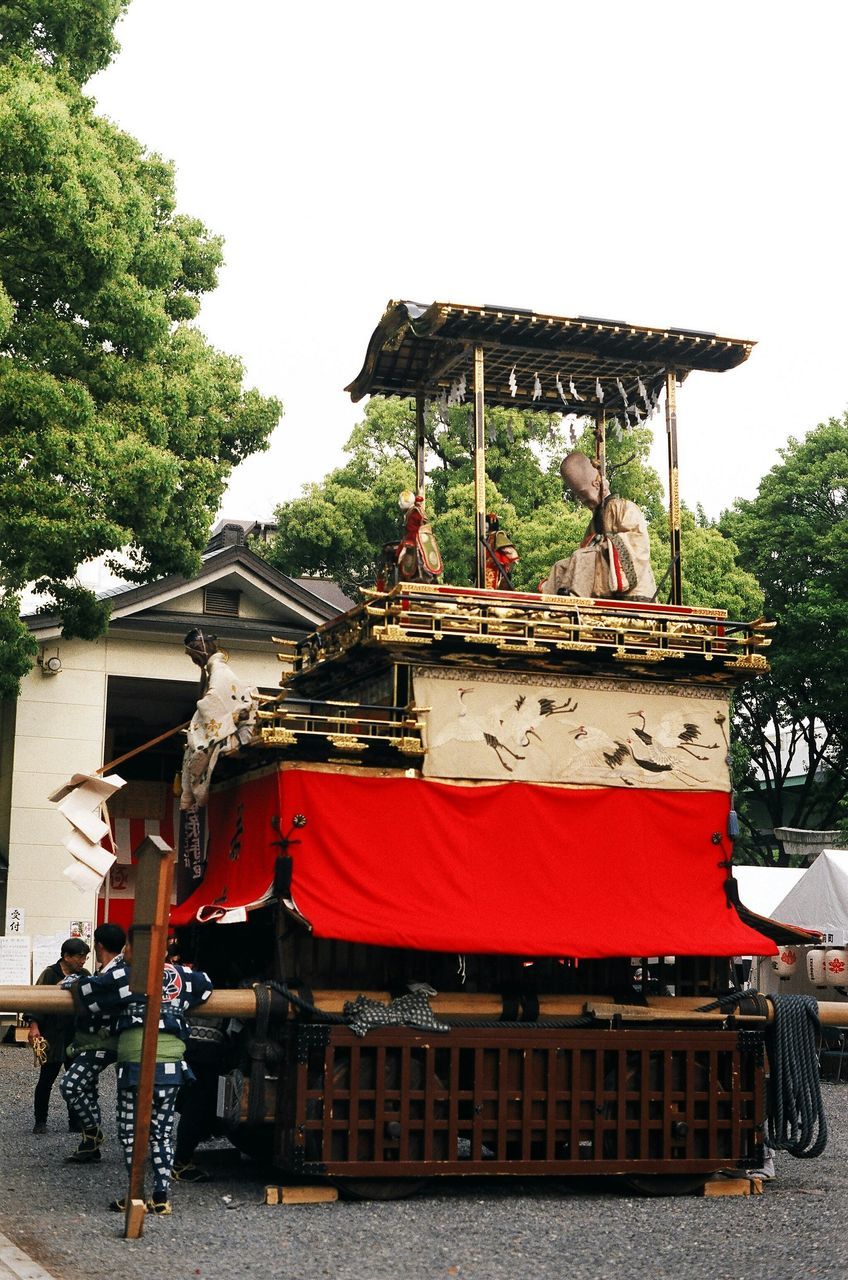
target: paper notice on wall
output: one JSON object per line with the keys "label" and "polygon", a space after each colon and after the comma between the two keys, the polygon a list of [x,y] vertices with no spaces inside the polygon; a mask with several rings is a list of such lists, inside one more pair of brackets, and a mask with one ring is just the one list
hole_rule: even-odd
{"label": "paper notice on wall", "polygon": [[75,860],[72,864],[65,868],[63,873],[81,893],[98,893],[102,880],[102,876],[83,863]]}
{"label": "paper notice on wall", "polygon": [[32,982],[35,982],[44,970],[58,961],[60,957],[62,944],[69,935],[59,932],[51,934],[34,936],[32,942]]}
{"label": "paper notice on wall", "polygon": [[73,856],[92,870],[98,873],[101,878],[105,876],[115,861],[115,855],[109,852],[98,844],[93,844],[77,830],[72,830],[63,842],[65,846]]}
{"label": "paper notice on wall", "polygon": [[31,941],[29,936],[16,934],[0,937],[0,985],[29,985],[31,969]]}

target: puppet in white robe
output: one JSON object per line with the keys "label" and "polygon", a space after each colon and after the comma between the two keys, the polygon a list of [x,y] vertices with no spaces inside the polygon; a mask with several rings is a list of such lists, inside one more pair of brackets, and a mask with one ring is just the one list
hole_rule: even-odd
{"label": "puppet in white robe", "polygon": [[186,638],[186,651],[195,663],[203,668],[201,694],[187,732],[187,743],[183,761],[181,809],[205,805],[213,771],[219,755],[232,753],[249,740],[254,730],[257,707],[257,695],[255,689],[238,679],[222,653],[218,652],[215,638],[199,631],[192,631]]}
{"label": "puppet in white robe", "polygon": [[641,509],[628,499],[610,496],[607,484],[588,457],[572,452],[561,464],[561,474],[573,493],[594,512],[583,541],[571,556],[555,563],[539,590],[547,593],[579,596],[586,598],[621,598],[639,600],[654,600],[657,588],[650,562],[650,543],[646,521]]}

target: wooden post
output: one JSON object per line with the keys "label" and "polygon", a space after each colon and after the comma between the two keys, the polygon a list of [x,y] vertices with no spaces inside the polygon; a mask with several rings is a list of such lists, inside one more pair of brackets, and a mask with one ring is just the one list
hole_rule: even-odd
{"label": "wooden post", "polygon": [[595,462],[602,480],[606,479],[606,448],[605,411],[601,408],[596,412],[595,427]]}
{"label": "wooden post", "polygon": [[425,489],[425,423],[424,414],[425,402],[423,394],[417,394],[416,399],[416,493],[424,495]]}
{"label": "wooden post", "polygon": [[484,411],[484,352],[482,346],[476,346],[474,353],[474,456],[476,575],[476,587],[485,588],[485,549],[484,544],[486,535],[485,442]]}
{"label": "wooden post", "polygon": [[128,1187],[124,1237],[134,1239],[142,1235],[144,1212],[144,1174],[148,1150],[161,1003],[162,977],[167,945],[168,921],[173,877],[174,855],[170,846],[158,836],[147,836],[136,852],[137,870],[133,929],[130,985],[133,992],[147,997],[143,1031],[139,1077],[136,1095],[133,1153]]}
{"label": "wooden post", "polygon": [[682,572],[677,431],[676,388],[676,371],[672,369],[666,372],[666,424],[668,448],[669,474],[669,523],[670,545],[670,603],[674,605],[682,605]]}

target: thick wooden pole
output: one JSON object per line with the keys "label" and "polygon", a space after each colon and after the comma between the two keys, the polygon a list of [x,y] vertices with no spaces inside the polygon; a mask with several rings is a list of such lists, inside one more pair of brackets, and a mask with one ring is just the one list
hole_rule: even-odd
{"label": "thick wooden pole", "polygon": [[138,1083],[136,1091],[133,1152],[128,1189],[124,1238],[138,1238],[142,1235],[144,1212],[144,1175],[148,1149],[159,1030],[163,969],[165,960],[174,862],[173,850],[160,838],[149,835],[136,853],[137,867],[130,984],[133,992],[146,996],[146,1003]]}
{"label": "thick wooden pole", "polygon": [[669,476],[669,523],[670,545],[670,603],[674,605],[682,605],[682,571],[677,429],[676,387],[676,370],[668,370],[666,374],[666,423],[668,450]]}
{"label": "thick wooden pole", "polygon": [[[0,1010],[74,1014],[71,993],[54,988],[30,986],[0,986]],[[246,1022],[257,1016],[255,991],[251,989],[218,989],[192,1013],[192,1019],[233,1017]],[[493,1018],[501,1017],[504,1002],[499,994],[442,993],[432,998],[431,1005],[435,1013],[442,1016],[478,1014]],[[546,1016],[569,1016],[583,1012],[587,1003],[600,1006],[609,1000],[608,996],[587,993],[570,995],[540,995],[540,1012]],[[385,1003],[391,998],[387,991],[332,990],[320,989],[312,991],[311,1000],[317,1008],[329,1013],[341,1013],[345,1003],[353,1001],[360,994]],[[707,997],[650,997],[647,1006],[656,1015],[674,1009],[691,1012],[709,1001]],[[848,1001],[819,1000],[818,1015],[822,1025],[848,1026]],[[735,1015],[738,1020],[755,1023],[764,1021],[756,1015]],[[707,1021],[714,1020],[714,1015],[700,1015]]]}
{"label": "thick wooden pole", "polygon": [[484,352],[482,346],[476,346],[474,352],[474,453],[476,584],[478,588],[485,588],[485,548],[484,544],[486,535],[485,440],[484,413]]}

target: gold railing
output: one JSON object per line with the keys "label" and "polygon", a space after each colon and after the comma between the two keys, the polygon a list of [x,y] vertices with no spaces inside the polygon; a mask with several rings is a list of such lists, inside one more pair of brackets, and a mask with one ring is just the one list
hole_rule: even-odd
{"label": "gold railing", "polygon": [[304,703],[288,702],[283,698],[259,711],[253,745],[286,748],[329,750],[336,754],[358,756],[372,749],[388,749],[404,756],[418,757],[423,755],[422,726],[416,711],[397,707],[369,706],[354,703],[329,701]]}
{"label": "gold railing", "polygon": [[718,666],[726,671],[750,674],[769,669],[763,651],[772,643],[766,633],[775,625],[762,619],[747,623],[730,621],[724,611],[653,604],[406,584],[384,593],[367,592],[365,603],[325,626],[298,645],[293,657],[292,675],[304,674],[362,644],[411,651],[462,649],[499,661],[514,655],[547,658],[551,664],[574,655],[595,655],[613,660],[651,664],[677,660],[704,671]]}

